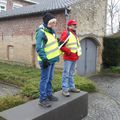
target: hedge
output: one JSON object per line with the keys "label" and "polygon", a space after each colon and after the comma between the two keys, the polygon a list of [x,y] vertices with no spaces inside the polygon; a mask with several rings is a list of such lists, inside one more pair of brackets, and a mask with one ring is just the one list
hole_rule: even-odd
{"label": "hedge", "polygon": [[104,39],[103,46],[104,44],[103,57],[103,64],[104,68],[109,68],[113,66],[120,66],[120,37],[118,38],[119,37],[115,38],[109,38],[105,37]]}

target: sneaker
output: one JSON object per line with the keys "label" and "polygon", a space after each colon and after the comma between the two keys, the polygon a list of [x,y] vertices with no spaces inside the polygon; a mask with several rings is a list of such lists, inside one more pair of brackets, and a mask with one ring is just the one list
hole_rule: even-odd
{"label": "sneaker", "polygon": [[70,96],[70,93],[67,91],[62,91],[63,96],[68,97]]}
{"label": "sneaker", "polygon": [[74,88],[73,89],[69,89],[69,92],[78,93],[80,92],[80,89]]}
{"label": "sneaker", "polygon": [[49,101],[48,99],[45,100],[41,102],[40,100],[38,104],[43,107],[46,108],[48,108],[52,106]]}
{"label": "sneaker", "polygon": [[49,96],[47,97],[49,101],[58,101],[58,98],[52,95],[53,96]]}

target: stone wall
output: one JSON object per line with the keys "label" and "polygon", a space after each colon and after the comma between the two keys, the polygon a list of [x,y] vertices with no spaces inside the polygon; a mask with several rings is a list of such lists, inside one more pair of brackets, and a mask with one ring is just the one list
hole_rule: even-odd
{"label": "stone wall", "polygon": [[90,38],[96,41],[97,45],[97,59],[96,63],[97,63],[96,67],[97,71],[100,71],[102,64],[102,58],[103,42],[103,36],[105,36],[105,32],[106,16],[107,0],[80,0],[80,2],[79,2],[75,5],[73,5],[71,10],[70,18],[73,19],[77,20],[78,24],[77,32],[78,32],[80,39],[81,40],[86,38]]}

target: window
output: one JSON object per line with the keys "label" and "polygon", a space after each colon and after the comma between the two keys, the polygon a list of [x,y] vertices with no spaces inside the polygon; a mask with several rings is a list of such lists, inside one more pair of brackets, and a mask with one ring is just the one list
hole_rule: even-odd
{"label": "window", "polygon": [[8,60],[13,61],[14,55],[14,47],[12,45],[8,45],[7,50],[7,54]]}
{"label": "window", "polygon": [[13,9],[19,8],[24,6],[22,5],[17,3],[13,3]]}
{"label": "window", "polygon": [[6,8],[7,0],[0,0],[0,12],[5,11],[6,11]]}

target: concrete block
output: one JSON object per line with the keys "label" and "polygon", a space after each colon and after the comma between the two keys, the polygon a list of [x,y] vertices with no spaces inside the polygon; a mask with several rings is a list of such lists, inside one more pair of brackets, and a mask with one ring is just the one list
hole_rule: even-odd
{"label": "concrete block", "polygon": [[72,93],[70,97],[66,97],[62,96],[61,91],[59,91],[54,94],[57,98],[58,96],[59,101],[55,102],[52,103],[52,107],[50,108],[42,108],[42,107],[38,105],[38,99],[36,100],[31,101],[19,106],[13,108],[2,112],[1,111],[0,116],[6,119],[7,120],[80,120],[87,115],[88,111],[88,96],[87,92],[80,91],[82,92],[78,93]]}

